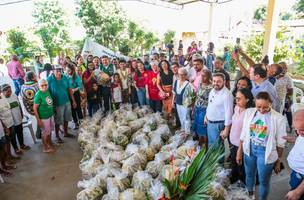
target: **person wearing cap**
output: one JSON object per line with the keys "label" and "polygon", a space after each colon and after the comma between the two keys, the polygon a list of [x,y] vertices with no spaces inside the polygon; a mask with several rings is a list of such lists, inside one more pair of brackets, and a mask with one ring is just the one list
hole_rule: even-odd
{"label": "person wearing cap", "polygon": [[16,55],[12,55],[11,57],[11,61],[7,64],[8,72],[8,73],[10,77],[13,81],[15,89],[15,94],[18,96],[20,92],[21,88],[21,87],[24,83],[24,80],[25,72],[24,72],[22,64],[20,63],[18,58]]}
{"label": "person wearing cap", "polygon": [[223,68],[224,61],[222,57],[216,57],[216,59],[214,63],[214,73],[220,73],[224,74],[225,78],[225,85],[230,91],[230,76],[228,72]]}
{"label": "person wearing cap", "polygon": [[[10,133],[11,139],[11,143],[13,147],[15,152],[18,156],[22,154],[22,150],[28,150],[31,148],[30,147],[24,144],[23,131],[22,121],[23,119],[23,114],[22,110],[21,105],[17,96],[18,95],[13,94],[11,88],[11,86],[7,84],[3,84],[5,85],[2,85],[1,90],[3,97],[6,98],[6,99],[10,106],[11,116],[12,114],[14,124],[13,125],[13,130],[11,134]],[[19,149],[17,142],[17,138],[20,146],[20,148]]]}
{"label": "person wearing cap", "polygon": [[76,108],[77,106],[70,83],[69,79],[66,75],[62,73],[62,67],[58,65],[55,68],[54,73],[50,76],[49,76],[47,80],[48,82],[49,90],[53,99],[55,108],[55,131],[58,143],[62,143],[64,141],[60,138],[59,133],[60,125],[64,125],[64,137],[74,137],[74,136],[68,133],[68,122],[72,120],[72,117],[70,99],[71,99],[73,107]]}

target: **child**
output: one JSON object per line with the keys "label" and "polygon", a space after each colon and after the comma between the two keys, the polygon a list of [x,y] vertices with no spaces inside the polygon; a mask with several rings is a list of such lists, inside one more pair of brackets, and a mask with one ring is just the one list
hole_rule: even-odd
{"label": "child", "polygon": [[112,97],[115,108],[115,109],[119,109],[120,104],[122,101],[122,86],[120,78],[118,73],[115,73],[113,77],[113,82],[111,86],[112,92]]}
{"label": "child", "polygon": [[[25,145],[24,143],[23,132],[23,128],[22,124],[23,114],[22,110],[21,105],[17,96],[18,95],[13,94],[11,88],[11,86],[5,83],[2,87],[2,92],[4,97],[5,97],[9,104],[14,123],[13,132],[11,139],[12,139],[11,142],[16,154],[18,155],[22,154],[22,150],[28,150],[31,148],[30,147]],[[20,150],[17,144],[16,135],[20,146]]]}
{"label": "child", "polygon": [[99,88],[96,81],[94,79],[92,82],[92,90],[87,94],[88,104],[88,108],[89,116],[91,117],[99,110],[100,106],[100,101],[101,103],[100,97]]}
{"label": "child", "polygon": [[37,121],[37,125],[40,127],[42,135],[43,151],[45,153],[51,153],[55,151],[51,138],[51,133],[54,127],[54,121],[53,117],[54,113],[54,109],[53,100],[48,90],[48,82],[44,79],[43,79],[39,81],[39,88],[40,90],[35,94],[34,101],[34,113]]}
{"label": "child", "polygon": [[[2,169],[1,167],[0,170],[0,174],[3,174],[5,176],[10,176],[13,174],[10,172],[6,170],[13,169],[13,166],[10,166],[6,164],[7,160],[7,155],[5,150],[5,146],[7,143],[5,136],[5,132],[2,121],[0,119],[0,160]],[[8,144],[10,145],[9,142]]]}

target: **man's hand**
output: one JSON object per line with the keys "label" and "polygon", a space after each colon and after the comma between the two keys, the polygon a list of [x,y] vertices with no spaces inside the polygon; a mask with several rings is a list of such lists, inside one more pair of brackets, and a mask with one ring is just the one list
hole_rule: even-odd
{"label": "man's hand", "polygon": [[43,129],[44,125],[41,119],[37,121],[37,124],[40,129]]}
{"label": "man's hand", "polygon": [[206,126],[208,122],[208,120],[205,114],[204,121],[204,125]]}
{"label": "man's hand", "polygon": [[220,135],[223,140],[227,138],[229,133],[226,131],[226,129],[222,130],[224,131],[221,131]]}
{"label": "man's hand", "polygon": [[274,169],[275,173],[277,174],[281,172],[281,162],[282,161],[278,160],[275,162]]}
{"label": "man's hand", "polygon": [[297,138],[296,136],[283,136],[283,140],[284,139],[289,143],[295,143],[295,142]]}
{"label": "man's hand", "polygon": [[295,190],[289,191],[286,196],[286,199],[289,200],[299,200],[301,196],[300,193],[298,193],[296,189]]}

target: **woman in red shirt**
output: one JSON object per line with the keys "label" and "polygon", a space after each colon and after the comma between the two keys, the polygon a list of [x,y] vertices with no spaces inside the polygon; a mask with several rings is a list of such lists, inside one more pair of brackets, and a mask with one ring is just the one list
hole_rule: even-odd
{"label": "woman in red shirt", "polygon": [[144,64],[141,60],[138,60],[137,63],[137,69],[133,76],[133,77],[135,83],[135,87],[137,92],[138,101],[140,106],[148,105],[148,100],[146,97],[146,87],[145,89],[146,80],[148,76],[147,72],[145,71]]}
{"label": "woman in red shirt", "polygon": [[159,96],[160,91],[157,84],[157,79],[159,72],[158,62],[156,61],[152,61],[154,62],[151,62],[152,71],[147,72],[148,76],[147,75],[146,86],[146,98],[149,99],[150,106],[153,110],[155,112],[162,112],[162,105],[160,95]]}

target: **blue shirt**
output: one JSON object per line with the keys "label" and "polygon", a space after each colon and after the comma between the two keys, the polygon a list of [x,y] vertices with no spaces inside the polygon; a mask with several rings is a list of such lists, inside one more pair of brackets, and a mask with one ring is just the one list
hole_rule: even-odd
{"label": "blue shirt", "polygon": [[224,67],[225,70],[229,70],[231,57],[229,52],[225,52],[223,58],[225,62]]}
{"label": "blue shirt", "polygon": [[70,101],[69,98],[69,93],[68,91],[71,87],[69,79],[66,75],[62,74],[60,80],[57,80],[54,75],[49,76],[47,80],[48,80],[48,84],[49,90],[53,99],[55,107],[56,106],[61,106],[66,104]]}
{"label": "blue shirt", "polygon": [[279,108],[280,107],[277,94],[275,89],[271,82],[267,79],[262,82],[262,83],[258,85],[256,84],[252,81],[252,86],[253,86],[251,91],[254,97],[260,92],[268,92],[273,102],[272,104],[273,110],[274,108],[277,112]]}

